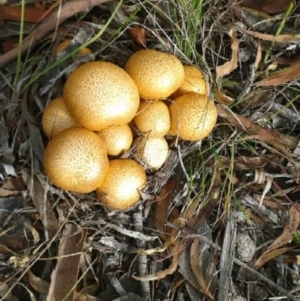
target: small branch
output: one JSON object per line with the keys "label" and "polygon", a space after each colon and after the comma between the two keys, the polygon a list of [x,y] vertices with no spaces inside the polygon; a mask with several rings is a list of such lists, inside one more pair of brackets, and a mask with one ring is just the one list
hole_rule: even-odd
{"label": "small branch", "polygon": [[[112,0],[74,0],[66,2],[61,8],[58,8],[49,15],[32,33],[24,39],[21,48],[22,54],[27,50],[35,45],[35,44],[67,19],[80,12],[90,7],[94,6],[111,1]],[[12,61],[17,57],[18,53],[18,47],[12,49],[4,54],[0,56],[0,68],[4,67],[7,64]]]}

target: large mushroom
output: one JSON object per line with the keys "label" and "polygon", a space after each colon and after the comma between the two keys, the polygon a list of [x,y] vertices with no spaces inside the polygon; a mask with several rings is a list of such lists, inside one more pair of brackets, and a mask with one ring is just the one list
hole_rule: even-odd
{"label": "large mushroom", "polygon": [[96,61],[86,63],[78,67],[68,78],[64,87],[63,93],[63,97],[67,107],[74,118],[84,127],[93,131],[100,131],[105,128],[112,125],[121,125],[129,123],[134,117],[138,109],[139,103],[139,96],[137,86],[129,75],[121,68],[109,62]]}
{"label": "large mushroom", "polygon": [[105,144],[98,135],[86,129],[77,127],[73,127],[60,132],[51,139],[44,151],[43,164],[45,172],[53,184],[62,189],[80,193],[88,193],[94,190],[100,186],[106,174],[109,165],[106,148]]}

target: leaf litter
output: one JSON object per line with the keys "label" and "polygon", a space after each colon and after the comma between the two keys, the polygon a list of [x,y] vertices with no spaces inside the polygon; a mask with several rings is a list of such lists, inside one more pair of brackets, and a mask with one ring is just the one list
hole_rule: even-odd
{"label": "leaf litter", "polygon": [[[53,40],[66,36],[73,38],[72,53],[80,45],[89,42],[108,19],[117,5],[108,1],[74,1],[62,3],[58,0],[47,4],[36,1],[34,19],[25,18],[25,22],[37,22],[35,30],[24,38],[20,78],[15,88],[12,79],[15,75],[17,48],[6,49],[7,53],[1,52],[0,134],[0,265],[1,297],[5,300],[207,300],[262,300],[266,298],[284,298],[296,301],[299,297],[299,245],[296,241],[299,225],[299,151],[299,126],[298,71],[296,18],[300,8],[296,3],[282,33],[278,35],[267,24],[270,18],[266,14],[279,14],[274,17],[274,26],[278,25],[286,6],[278,0],[276,11],[265,1],[257,2],[251,12],[262,18],[258,30],[236,10],[235,3],[225,4],[218,0],[214,6],[208,1],[200,2],[189,11],[178,2],[124,1],[112,23],[91,45],[93,55],[82,60],[104,59],[122,65],[133,51],[146,47],[175,52],[183,62],[194,64],[202,68],[217,94],[212,95],[218,102],[218,123],[210,137],[197,143],[177,142],[173,144],[168,160],[162,170],[149,174],[148,187],[141,193],[142,201],[132,210],[121,212],[108,211],[97,202],[94,194],[83,196],[59,190],[50,184],[43,173],[41,159],[46,140],[40,128],[40,119],[44,106],[56,96],[60,95],[65,76],[81,62],[62,57],[60,64],[53,55]],[[200,28],[187,23],[187,16],[201,7]],[[286,69],[269,75],[266,71],[273,63],[287,65]],[[263,57],[269,46],[265,43],[274,42],[270,58],[265,62]],[[80,22],[71,18],[89,6]],[[5,26],[21,20],[2,17]],[[188,43],[194,29],[197,37],[191,49]],[[243,254],[239,242],[242,236],[248,253]],[[34,85],[28,81],[45,69],[43,76],[36,76]],[[2,39],[11,44],[10,37],[3,31]],[[17,10],[8,1],[8,11]],[[176,41],[187,42],[179,46]]]}

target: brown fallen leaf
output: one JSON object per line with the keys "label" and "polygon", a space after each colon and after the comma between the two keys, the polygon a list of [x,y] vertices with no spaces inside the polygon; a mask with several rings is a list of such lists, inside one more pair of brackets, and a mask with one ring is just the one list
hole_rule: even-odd
{"label": "brown fallen leaf", "polygon": [[30,270],[28,270],[27,275],[28,276],[27,278],[28,282],[33,289],[38,292],[43,294],[47,294],[48,293],[50,284],[46,281],[34,275],[32,271]]}
{"label": "brown fallen leaf", "polygon": [[170,177],[164,186],[162,187],[160,192],[155,201],[156,201],[155,214],[155,223],[156,229],[160,238],[164,241],[168,240],[166,235],[167,229],[165,228],[165,224],[168,218],[169,209],[169,205],[172,199],[172,194],[176,186],[176,182],[174,178],[175,177]]}
{"label": "brown fallen leaf", "polygon": [[284,259],[283,262],[284,263],[294,263],[298,265],[300,265],[300,255],[292,255],[294,256],[289,256]]}
{"label": "brown fallen leaf", "polygon": [[216,69],[216,81],[217,81],[222,77],[229,74],[235,69],[237,68],[237,57],[239,46],[239,44],[237,38],[235,29],[232,28],[228,33],[231,39],[231,45],[232,55],[231,60],[220,66],[217,66]]}
{"label": "brown fallen leaf", "polygon": [[283,34],[275,36],[273,35],[266,34],[262,34],[258,32],[251,31],[242,29],[244,32],[250,35],[255,37],[266,41],[270,41],[280,43],[298,43],[300,40],[300,35],[299,33],[289,34]]}
{"label": "brown fallen leaf", "polygon": [[293,234],[295,234],[299,226],[300,222],[300,215],[299,211],[294,207],[296,206],[292,206],[289,211],[290,215],[290,217],[286,224],[282,233],[267,249],[258,259],[255,263],[254,266],[255,269],[258,269],[264,264],[268,261],[282,254],[291,249],[292,248],[285,247],[287,248],[280,248],[280,247],[289,242],[292,238]]}
{"label": "brown fallen leaf", "polygon": [[[21,16],[22,12],[21,10],[21,6],[2,5],[0,11],[0,22],[5,20],[21,22]],[[24,21],[26,22],[30,22],[35,23],[42,22],[45,15],[46,11],[44,8],[40,7],[36,7],[31,5],[27,5],[25,9],[24,16]]]}
{"label": "brown fallen leaf", "polygon": [[284,70],[276,73],[254,84],[257,86],[264,87],[270,86],[274,86],[284,84],[292,80],[294,80],[300,77],[300,59],[292,64]]}
{"label": "brown fallen leaf", "polygon": [[32,200],[37,211],[38,212],[44,227],[48,233],[50,239],[54,237],[58,232],[60,228],[60,225],[54,213],[50,203],[48,199],[47,198],[47,194],[45,190],[38,180],[34,178],[32,189],[29,189]]}
{"label": "brown fallen leaf", "polygon": [[282,135],[274,130],[265,128],[245,117],[241,115],[236,114],[225,108],[219,105],[217,107],[217,111],[219,116],[226,119],[228,123],[235,126],[237,129],[241,130],[250,134],[249,136],[244,139],[256,139],[270,144],[277,148],[285,154],[289,156],[289,154],[284,147],[292,149],[296,148],[299,142],[299,138],[291,136],[286,135]]}
{"label": "brown fallen leaf", "polygon": [[217,88],[215,94],[216,99],[221,103],[225,105],[228,105],[232,103],[233,99],[226,95],[222,92],[222,88],[220,86],[220,79],[224,76],[230,74],[233,70],[237,68],[238,54],[239,44],[237,38],[235,29],[232,28],[229,32],[228,35],[230,36],[231,40],[231,45],[232,55],[231,60],[220,66],[216,66],[216,78]]}
{"label": "brown fallen leaf", "polygon": [[239,6],[244,7],[250,8],[268,14],[274,14],[282,12],[284,12],[289,6],[293,1],[294,0],[243,0],[239,2]]}
{"label": "brown fallen leaf", "polygon": [[127,29],[128,34],[130,35],[133,41],[133,42],[137,49],[142,49],[146,48],[146,38],[145,29],[141,27],[131,27]]}
{"label": "brown fallen leaf", "polygon": [[63,300],[70,301],[74,300],[76,293],[75,294],[77,280],[79,271],[80,258],[85,240],[86,234],[84,231],[74,234],[79,229],[73,224],[70,223],[66,225],[59,243],[58,254],[58,258],[56,267],[52,273],[51,278],[51,282],[47,297],[47,301],[59,301]]}
{"label": "brown fallen leaf", "polygon": [[201,268],[199,262],[199,257],[201,251],[199,249],[199,240],[195,238],[191,245],[190,255],[191,261],[191,267],[194,275],[199,285],[203,291],[210,299],[215,300],[210,290],[210,282],[209,280],[205,278],[204,272]]}

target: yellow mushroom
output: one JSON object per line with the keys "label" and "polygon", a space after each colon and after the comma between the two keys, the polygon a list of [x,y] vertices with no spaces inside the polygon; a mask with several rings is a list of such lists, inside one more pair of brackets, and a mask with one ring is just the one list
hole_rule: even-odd
{"label": "yellow mushroom", "polygon": [[132,206],[139,200],[140,196],[140,190],[145,186],[146,180],[146,175],[144,169],[136,162],[132,160],[128,159],[116,159],[109,162],[109,168],[104,180],[100,186],[96,191],[98,200],[105,205],[111,209],[124,210]]}
{"label": "yellow mushroom", "polygon": [[179,136],[181,139],[189,141],[196,141],[204,138],[209,135],[216,123],[217,117],[217,112],[216,108],[214,104],[207,96],[193,92],[191,92],[181,96],[173,101],[169,107],[171,119],[171,130],[174,134]]}
{"label": "yellow mushroom", "polygon": [[[71,42],[71,40],[69,39],[67,39],[65,40],[58,44],[58,45],[55,50],[56,55],[57,55],[65,49]],[[76,55],[82,55],[91,54],[92,52],[89,48],[85,47],[81,49],[80,49]]]}
{"label": "yellow mushroom", "polygon": [[56,98],[49,103],[46,107],[43,113],[42,120],[41,122],[43,130],[48,137],[51,137],[64,130],[68,128],[76,126],[80,126],[76,121],[71,115],[66,106],[62,98]]}
{"label": "yellow mushroom", "polygon": [[139,161],[143,163],[146,167],[151,169],[156,170],[162,167],[166,160],[167,159],[169,150],[167,141],[162,137],[148,137],[140,137],[135,140],[133,144],[135,151],[135,158]]}
{"label": "yellow mushroom", "polygon": [[166,104],[161,101],[142,101],[139,107],[138,112],[134,119],[134,122],[139,131],[143,133],[148,136],[162,137],[167,134],[170,129],[170,116],[168,108]]}
{"label": "yellow mushroom", "polygon": [[93,131],[99,131],[112,125],[121,124],[127,124],[135,117],[139,104],[139,96],[137,86],[129,75],[121,68],[109,62],[96,61],[86,63],[78,67],[68,78],[64,87],[63,96],[66,106],[76,121],[86,128]]}
{"label": "yellow mushroom", "polygon": [[149,99],[153,100],[166,98],[176,91],[180,87],[184,80],[184,69],[182,64],[174,55],[167,53],[149,49],[137,51],[129,58],[125,66],[125,69],[135,82],[138,88],[141,97],[145,99]]}
{"label": "yellow mushroom", "polygon": [[98,135],[86,129],[77,127],[73,127],[60,132],[51,139],[44,151],[43,164],[45,172],[53,184],[62,189],[80,193],[88,193],[94,190],[100,186],[106,174],[109,165],[106,148],[104,143]]}
{"label": "yellow mushroom", "polygon": [[208,89],[206,81],[203,74],[197,67],[193,66],[186,66],[185,64],[184,69],[184,81],[180,87],[172,94],[172,99],[174,99],[180,96],[189,92],[194,92],[207,95]]}
{"label": "yellow mushroom", "polygon": [[129,126],[127,125],[115,125],[108,127],[97,133],[101,139],[102,139],[105,144],[107,148],[108,155],[115,156],[117,156],[123,153],[128,150],[131,146],[133,139],[133,135],[131,130]]}

